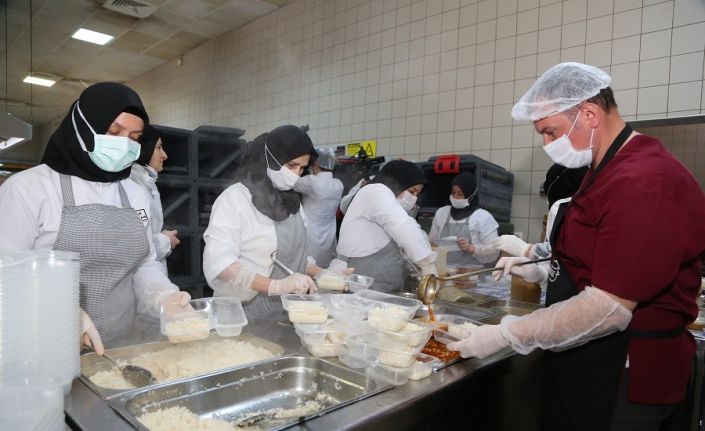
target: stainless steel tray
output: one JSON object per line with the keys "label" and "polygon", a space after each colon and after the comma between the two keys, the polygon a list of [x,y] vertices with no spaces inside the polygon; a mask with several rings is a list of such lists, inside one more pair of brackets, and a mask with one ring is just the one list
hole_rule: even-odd
{"label": "stainless steel tray", "polygon": [[[499,311],[484,307],[484,305],[464,304],[445,301],[438,299],[436,299],[431,306],[434,314],[450,314],[465,317],[473,320],[480,321],[500,314]],[[426,306],[422,306],[416,314],[423,317],[428,317],[428,310]]]}
{"label": "stainless steel tray", "polygon": [[292,417],[276,421],[268,419],[256,424],[264,429],[281,429],[310,419],[383,391],[392,387],[373,380],[358,372],[319,358],[299,356],[291,356],[264,361],[252,366],[207,375],[185,381],[166,383],[150,388],[136,389],[108,400],[112,407],[139,430],[146,430],[136,418],[145,413],[176,406],[185,407],[201,418],[214,418],[238,422],[240,418],[247,417],[255,412],[277,408],[289,409],[301,406],[306,401],[313,400],[320,391],[329,395],[331,402],[325,404],[323,410],[300,417]]}
{"label": "stainless steel tray", "polygon": [[[81,376],[78,378],[82,381],[102,398],[107,399],[122,393],[134,390],[135,389],[120,389],[120,390],[104,388],[96,385],[87,377],[92,375],[99,371],[106,371],[114,367],[108,360],[93,353],[89,353],[81,356]],[[128,360],[145,353],[157,351],[175,345],[167,341],[154,342],[105,350],[111,357],[118,360]],[[282,346],[252,335],[243,334],[230,339],[248,342],[255,346],[267,349],[272,352],[273,357],[278,357],[288,353]],[[228,338],[223,338],[214,333],[204,340],[192,342],[194,343],[207,344],[220,342]],[[254,363],[249,363],[226,368],[222,370],[246,367]],[[194,377],[171,380],[171,382],[188,380]],[[154,387],[156,385],[151,385],[146,388]]]}

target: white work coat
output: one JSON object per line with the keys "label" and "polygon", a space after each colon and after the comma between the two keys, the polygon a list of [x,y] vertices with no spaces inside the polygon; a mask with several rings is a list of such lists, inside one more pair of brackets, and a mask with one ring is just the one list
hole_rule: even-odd
{"label": "white work coat", "polygon": [[146,189],[150,196],[151,226],[151,234],[156,251],[156,260],[162,264],[163,270],[167,273],[166,259],[171,253],[171,243],[169,237],[162,233],[163,227],[163,214],[162,205],[159,192],[156,183],[158,175],[156,171],[149,166],[144,166],[133,163],[130,178],[131,179],[141,185]]}

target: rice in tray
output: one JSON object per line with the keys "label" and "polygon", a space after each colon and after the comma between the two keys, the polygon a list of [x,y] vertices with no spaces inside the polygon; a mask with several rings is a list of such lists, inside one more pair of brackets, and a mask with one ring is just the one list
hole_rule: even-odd
{"label": "rice in tray", "polygon": [[[127,361],[120,361],[121,365],[130,363],[148,369],[159,382],[190,377],[221,369],[258,361],[274,357],[272,352],[264,348],[256,346],[246,341],[228,340],[219,340],[218,342],[204,343],[192,343],[175,345],[153,352],[144,353]],[[88,378],[98,386],[111,389],[128,389],[133,387],[123,377],[119,370],[114,367],[110,370],[98,372]]]}

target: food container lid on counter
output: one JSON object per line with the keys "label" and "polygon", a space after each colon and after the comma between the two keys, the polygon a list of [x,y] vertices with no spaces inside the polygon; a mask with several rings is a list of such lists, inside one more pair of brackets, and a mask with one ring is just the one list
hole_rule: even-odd
{"label": "food container lid on counter", "polygon": [[399,307],[407,311],[408,318],[411,318],[422,305],[421,301],[415,299],[405,298],[395,295],[369,290],[361,290],[352,295],[361,299],[363,306],[369,310],[375,308],[379,308],[391,305]]}
{"label": "food container lid on counter", "polygon": [[354,293],[363,290],[369,289],[373,284],[375,278],[358,274],[351,274],[345,277],[345,281],[349,290]]}
{"label": "food container lid on counter", "polygon": [[178,302],[163,304],[160,309],[160,323],[161,333],[169,338],[169,341],[175,343],[193,341],[207,338],[214,325],[213,307],[211,301],[212,298],[193,299],[184,307]]}

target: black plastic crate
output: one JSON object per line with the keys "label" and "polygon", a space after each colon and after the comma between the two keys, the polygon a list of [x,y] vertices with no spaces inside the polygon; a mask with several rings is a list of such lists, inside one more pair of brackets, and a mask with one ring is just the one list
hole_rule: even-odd
{"label": "black plastic crate", "polygon": [[178,236],[181,242],[178,246],[173,249],[171,254],[167,258],[167,266],[170,279],[178,285],[177,281],[190,280],[194,280],[194,275],[199,269],[195,268],[193,255],[199,251],[193,248],[199,244],[193,233],[183,232],[179,231]]}
{"label": "black plastic crate", "polygon": [[189,146],[191,131],[183,129],[154,125],[159,132],[162,138],[162,145],[168,157],[164,164],[164,169],[161,175],[189,175],[191,171]]}
{"label": "black plastic crate", "polygon": [[241,164],[247,145],[246,141],[239,138],[246,132],[242,129],[212,126],[201,126],[193,131],[191,138],[193,147],[196,151],[198,170],[198,176],[208,179],[231,179]]}
{"label": "black plastic crate", "polygon": [[481,207],[490,212],[498,222],[509,222],[511,218],[512,195],[513,189],[513,174],[500,166],[473,155],[443,155],[430,157],[428,161],[419,163],[428,181],[418,202],[419,208],[419,219],[432,218],[436,209],[450,204],[449,199],[452,179],[461,172],[470,172],[475,175]]}
{"label": "black plastic crate", "polygon": [[158,186],[161,197],[165,228],[170,229],[175,229],[191,226],[191,219],[193,192],[191,183],[178,183],[171,181],[162,181]]}

